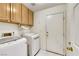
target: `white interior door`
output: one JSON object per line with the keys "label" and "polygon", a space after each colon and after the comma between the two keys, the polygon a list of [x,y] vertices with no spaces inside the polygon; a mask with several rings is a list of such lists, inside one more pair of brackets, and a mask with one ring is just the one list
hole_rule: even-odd
{"label": "white interior door", "polygon": [[63,32],[64,34],[63,28],[64,24],[63,23],[63,13],[58,13],[56,14],[48,15],[47,18],[47,30],[48,34],[47,43],[47,50],[53,52],[60,54],[64,55],[62,54],[64,54],[63,49],[64,48],[63,41],[64,43],[63,36]]}

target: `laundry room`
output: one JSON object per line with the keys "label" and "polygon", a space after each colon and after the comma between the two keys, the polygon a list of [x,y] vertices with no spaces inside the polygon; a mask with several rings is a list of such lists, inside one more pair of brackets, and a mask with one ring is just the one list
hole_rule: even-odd
{"label": "laundry room", "polygon": [[79,10],[78,12],[79,8],[79,4],[77,3],[0,3],[0,56],[79,56],[79,38],[78,40],[79,36],[78,37],[79,33],[79,28],[78,26],[79,22],[78,18],[79,20]]}

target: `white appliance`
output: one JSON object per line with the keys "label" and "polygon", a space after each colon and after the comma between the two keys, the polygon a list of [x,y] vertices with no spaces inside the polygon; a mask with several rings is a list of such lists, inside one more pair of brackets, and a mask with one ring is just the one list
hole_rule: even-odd
{"label": "white appliance", "polygon": [[3,56],[27,56],[27,43],[26,38],[22,38],[20,39],[16,39],[18,40],[8,42],[6,43],[0,44],[0,55]]}
{"label": "white appliance", "polygon": [[26,37],[28,41],[29,48],[28,51],[29,49],[29,54],[30,56],[34,56],[39,52],[40,48],[40,38],[39,34],[31,33],[26,33],[25,36]]}
{"label": "white appliance", "polygon": [[35,33],[32,33],[29,27],[21,26],[20,31],[22,36],[25,37],[26,37],[28,45],[28,53],[30,56],[34,56],[39,52],[40,48],[40,35]]}

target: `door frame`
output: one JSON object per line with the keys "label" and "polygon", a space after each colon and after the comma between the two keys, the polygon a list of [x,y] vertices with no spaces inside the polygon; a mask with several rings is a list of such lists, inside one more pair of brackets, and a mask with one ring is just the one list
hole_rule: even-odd
{"label": "door frame", "polygon": [[[76,8],[79,4],[79,3],[78,4],[77,2],[73,8],[73,20],[75,20],[75,10]],[[79,47],[79,45],[78,45],[74,42],[77,47]],[[73,41],[74,41],[74,40],[73,39]]]}
{"label": "door frame", "polygon": [[[63,49],[64,55],[62,56],[66,55],[66,21],[65,16],[65,12],[58,12],[54,13],[46,15],[46,16],[50,15],[63,14],[63,41],[64,45],[63,43]],[[48,35],[47,34],[49,32],[46,32],[46,47],[46,51],[57,54],[61,55],[63,55],[56,52],[48,51],[47,48],[47,39]],[[44,26],[47,27],[47,25]],[[46,21],[47,23],[47,20]]]}

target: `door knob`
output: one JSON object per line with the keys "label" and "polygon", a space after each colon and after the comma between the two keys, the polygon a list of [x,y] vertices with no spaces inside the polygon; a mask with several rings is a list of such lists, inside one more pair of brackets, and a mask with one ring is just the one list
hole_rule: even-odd
{"label": "door knob", "polygon": [[46,32],[46,36],[48,37],[48,32]]}

